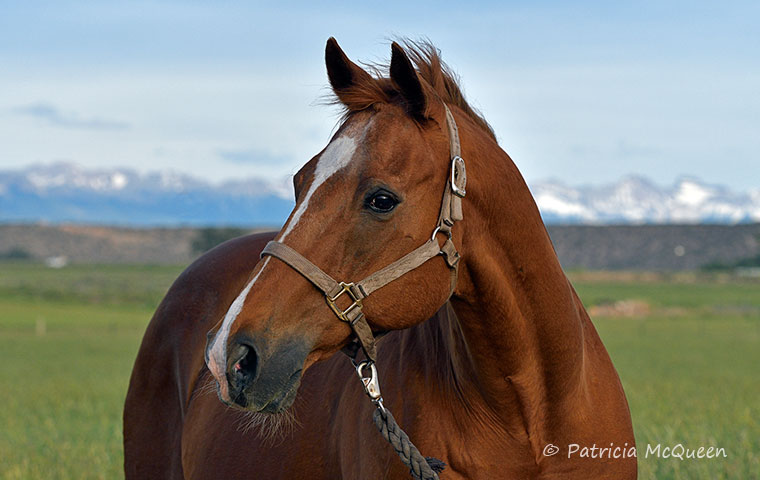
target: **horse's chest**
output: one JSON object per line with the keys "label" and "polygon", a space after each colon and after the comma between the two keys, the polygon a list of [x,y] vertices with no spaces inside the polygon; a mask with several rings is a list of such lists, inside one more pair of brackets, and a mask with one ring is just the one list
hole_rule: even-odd
{"label": "horse's chest", "polygon": [[[306,377],[294,408],[298,420],[290,425],[284,425],[280,432],[267,439],[260,435],[267,432],[267,425],[252,428],[246,414],[224,407],[213,393],[196,395],[189,405],[182,432],[182,461],[185,478],[268,479],[409,479],[409,473],[392,448],[382,437],[372,421],[372,406],[357,385],[329,386]],[[437,457],[449,465],[440,479],[503,478],[503,472],[524,473],[514,478],[525,478],[525,471],[521,469],[521,446],[508,444],[509,439],[494,433],[481,431],[477,424],[438,405],[422,407],[413,403],[413,392],[406,392],[410,399],[404,404],[392,401],[405,392],[395,389],[388,384],[389,404],[399,423],[424,455]],[[319,378],[331,378],[336,372],[320,372]]]}

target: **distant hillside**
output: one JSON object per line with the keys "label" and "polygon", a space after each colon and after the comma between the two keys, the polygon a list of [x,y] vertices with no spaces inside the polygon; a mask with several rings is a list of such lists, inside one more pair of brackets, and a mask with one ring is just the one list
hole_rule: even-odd
{"label": "distant hillside", "polygon": [[[132,226],[225,226],[280,225],[285,221],[294,204],[291,184],[287,179],[275,182],[258,178],[236,179],[217,185],[186,175],[167,171],[141,174],[129,169],[86,169],[70,163],[56,163],[0,172],[0,222],[64,222]],[[530,186],[545,222],[549,224],[624,224],[715,223],[734,224],[760,221],[760,188],[743,193],[690,178],[682,178],[670,186],[658,186],[645,178],[630,176],[612,184],[597,186],[569,186],[559,181],[532,182]]]}
{"label": "distant hillside", "polygon": [[728,265],[760,254],[760,224],[742,224],[733,226],[721,225],[663,225],[573,226],[549,226],[548,230],[563,267],[567,269],[616,270],[691,270],[717,263]]}
{"label": "distant hillside", "polygon": [[[760,224],[743,224],[734,226],[718,225],[569,226],[550,226],[548,229],[563,267],[567,269],[656,270],[691,270],[713,263],[729,265],[760,255]],[[55,256],[65,256],[70,262],[89,263],[130,263],[187,264],[205,250],[227,238],[254,231],[249,229],[134,228],[70,225],[0,225],[0,257],[29,257],[39,260]]]}
{"label": "distant hillside", "polygon": [[[207,236],[208,229],[188,228],[130,228],[64,224],[62,225],[0,225],[0,259],[4,256],[18,256],[22,253],[32,259],[42,260],[51,257],[66,257],[66,261],[77,263],[127,263],[160,264],[188,264],[209,247],[202,242]],[[257,231],[256,229],[240,229],[224,236],[215,236],[217,243],[229,237]]]}

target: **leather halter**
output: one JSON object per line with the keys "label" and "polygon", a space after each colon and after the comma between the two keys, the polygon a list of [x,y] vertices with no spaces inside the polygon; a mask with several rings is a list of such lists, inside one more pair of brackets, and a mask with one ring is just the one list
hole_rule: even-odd
{"label": "leather halter", "polygon": [[[450,176],[445,188],[438,220],[431,237],[426,243],[392,263],[356,283],[338,282],[298,252],[281,242],[271,240],[260,254],[262,258],[267,255],[278,258],[303,276],[324,293],[328,305],[340,320],[349,323],[359,344],[350,344],[342,350],[353,359],[356,355],[358,345],[362,348],[368,360],[374,363],[376,359],[376,340],[362,310],[363,300],[372,293],[437,256],[442,255],[451,272],[450,296],[453,292],[456,284],[459,255],[452,241],[451,229],[455,222],[463,219],[461,200],[465,195],[466,177],[465,162],[460,156],[461,150],[458,131],[454,118],[448,107],[444,104],[450,144],[450,155],[451,159]],[[335,303],[345,294],[352,303],[344,310]],[[443,245],[439,245],[437,237],[440,232],[448,237]]]}

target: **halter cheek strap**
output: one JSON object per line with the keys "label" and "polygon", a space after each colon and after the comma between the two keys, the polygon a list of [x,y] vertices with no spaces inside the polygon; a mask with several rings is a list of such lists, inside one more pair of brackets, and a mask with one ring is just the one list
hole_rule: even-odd
{"label": "halter cheek strap", "polygon": [[[261,257],[269,255],[279,259],[298,272],[324,293],[328,305],[339,319],[349,324],[359,345],[350,345],[343,350],[351,357],[355,357],[357,346],[361,347],[368,360],[374,363],[376,359],[376,340],[362,310],[364,299],[372,293],[437,256],[442,255],[451,273],[450,296],[453,292],[456,284],[459,255],[452,241],[451,229],[455,222],[463,219],[461,200],[465,196],[466,176],[465,164],[460,155],[460,144],[457,126],[448,107],[444,105],[449,136],[451,162],[449,179],[444,190],[439,218],[430,239],[424,244],[397,260],[356,283],[338,282],[295,250],[281,242],[271,240],[261,253]],[[441,232],[447,236],[443,246],[439,244],[437,237]],[[339,299],[343,305],[350,303],[346,308],[338,306]]]}

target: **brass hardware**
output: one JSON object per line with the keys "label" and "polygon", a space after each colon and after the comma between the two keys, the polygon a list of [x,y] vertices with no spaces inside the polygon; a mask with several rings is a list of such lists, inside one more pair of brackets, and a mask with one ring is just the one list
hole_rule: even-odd
{"label": "brass hardware", "polygon": [[[362,301],[354,293],[352,289],[355,287],[354,283],[350,283],[340,282],[341,291],[332,297],[326,295],[326,300],[329,306],[339,319],[350,324],[351,320],[347,316],[353,309],[358,308],[360,311],[362,307]],[[343,311],[335,303],[338,299],[338,298],[346,292],[353,303]]]}

